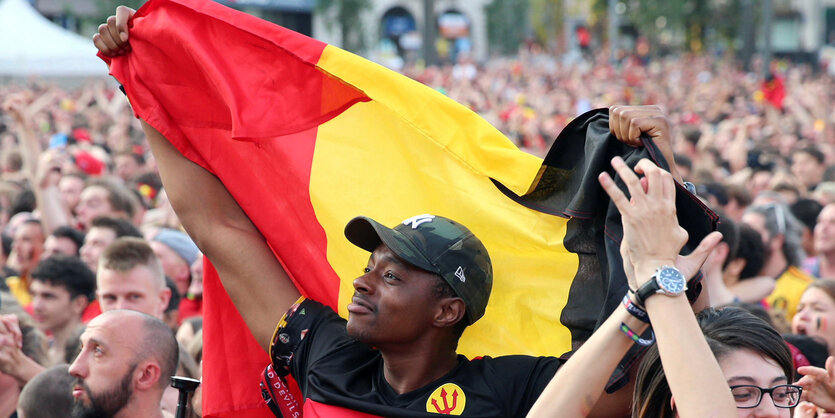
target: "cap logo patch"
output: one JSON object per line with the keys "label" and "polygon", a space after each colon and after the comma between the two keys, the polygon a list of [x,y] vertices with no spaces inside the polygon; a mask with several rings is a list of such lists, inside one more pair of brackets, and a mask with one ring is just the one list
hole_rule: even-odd
{"label": "cap logo patch", "polygon": [[457,277],[461,282],[465,282],[466,280],[463,269],[460,265],[455,272],[455,277]]}
{"label": "cap logo patch", "polygon": [[417,229],[419,225],[427,222],[431,222],[435,217],[434,215],[422,214],[424,215],[418,215],[407,219],[403,221],[403,225],[411,226],[412,229]]}

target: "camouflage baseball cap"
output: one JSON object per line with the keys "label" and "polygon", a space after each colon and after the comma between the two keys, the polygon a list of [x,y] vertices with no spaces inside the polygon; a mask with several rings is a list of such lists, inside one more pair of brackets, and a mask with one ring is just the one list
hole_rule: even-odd
{"label": "camouflage baseball cap", "polygon": [[345,234],[349,241],[361,248],[371,252],[382,242],[403,260],[417,267],[439,275],[451,286],[457,296],[463,300],[466,306],[466,320],[470,325],[484,315],[492,286],[492,267],[488,252],[480,240],[464,226],[447,218],[431,215],[418,215],[404,221],[393,228],[389,228],[367,217],[356,217],[346,225]]}

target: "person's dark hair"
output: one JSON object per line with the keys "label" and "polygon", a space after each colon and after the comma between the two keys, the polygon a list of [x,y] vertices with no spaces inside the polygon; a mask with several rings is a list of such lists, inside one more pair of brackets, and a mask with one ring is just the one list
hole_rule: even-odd
{"label": "person's dark hair", "polygon": [[28,314],[22,313],[17,314],[22,338],[22,346],[21,350],[23,354],[30,358],[40,365],[43,366],[47,365],[49,360],[48,355],[47,342],[47,338],[36,326],[33,319]]}
{"label": "person's dark hair", "polygon": [[19,395],[17,408],[25,418],[62,418],[67,416],[67,411],[72,410],[73,398],[70,390],[75,378],[68,373],[69,365],[64,364],[55,366],[41,372],[28,382],[23,388]]}
{"label": "person's dark hair", "polygon": [[95,299],[96,279],[95,275],[85,263],[75,256],[69,256],[57,254],[39,262],[31,274],[33,280],[41,281],[54,286],[62,286],[66,288],[70,295],[71,299],[81,296],[85,297],[90,301]]}
{"label": "person's dark hair", "polygon": [[800,195],[800,191],[797,186],[789,183],[779,183],[772,188],[773,191],[779,193],[788,192],[793,194],[795,201]]}
{"label": "person's dark hair", "polygon": [[829,351],[828,344],[820,338],[807,335],[788,334],[784,334],[783,337],[785,341],[799,350],[806,358],[812,366],[823,368],[825,367],[825,362],[829,355]]}
{"label": "person's dark hair", "polygon": [[697,191],[697,195],[701,197],[711,197],[715,198],[717,203],[722,206],[727,205],[729,200],[728,193],[725,186],[719,183],[712,182],[699,185],[696,186]]}
{"label": "person's dark hair", "polygon": [[127,237],[143,238],[143,236],[139,230],[130,222],[124,219],[106,216],[99,216],[93,219],[90,226],[94,227],[111,229],[115,234],[116,238]]}
{"label": "person's dark hair", "polygon": [[87,181],[87,187],[95,186],[100,187],[106,190],[108,195],[107,199],[113,210],[125,213],[129,219],[133,218],[140,203],[138,202],[136,197],[126,188],[110,180],[102,178],[94,178]]}
{"label": "person's dark hair", "polygon": [[145,156],[140,153],[135,152],[129,147],[128,148],[118,151],[113,155],[114,159],[118,156],[127,156],[132,158],[137,164],[141,166],[145,164]]}
{"label": "person's dark hair", "polygon": [[142,314],[144,318],[143,327],[144,334],[141,344],[142,346],[138,353],[150,354],[159,361],[160,369],[160,378],[157,384],[164,389],[169,385],[171,376],[175,374],[177,370],[179,359],[179,347],[173,332],[165,323],[160,320],[149,315]]}
{"label": "person's dark hair", "polygon": [[739,229],[739,244],[737,254],[737,258],[742,258],[746,261],[746,265],[740,273],[740,280],[758,276],[764,265],[767,257],[766,248],[759,233],[748,225],[743,223],[738,223]]}
{"label": "person's dark hair", "polygon": [[682,128],[682,133],[683,137],[686,141],[692,145],[697,145],[702,135],[701,130],[694,126],[688,125]]}
{"label": "person's dark hair", "polygon": [[65,346],[64,355],[64,361],[68,364],[72,364],[81,352],[81,342],[80,338],[83,333],[86,329],[86,325],[82,325],[75,328],[68,338]]}
{"label": "person's dark hair", "polygon": [[[794,370],[791,353],[779,333],[761,319],[742,309],[735,307],[727,307],[720,309],[708,308],[698,314],[697,319],[707,342],[717,360],[737,350],[748,349],[774,361],[785,373],[789,382],[793,382]],[[674,417],[675,415],[670,402],[672,395],[666,379],[657,345],[653,345],[647,352],[638,369],[633,399],[632,416],[641,418]]]}
{"label": "person's dark hair", "polygon": [[686,168],[688,170],[692,170],[693,164],[691,159],[685,155],[676,154],[675,156],[674,154],[674,160],[677,166],[680,167]]}
{"label": "person's dark hair", "polygon": [[145,207],[148,209],[155,207],[156,202],[156,198],[163,187],[161,179],[157,173],[148,171],[136,175],[131,182],[131,189],[136,192]]}
{"label": "person's dark hair", "polygon": [[138,174],[133,180],[134,183],[139,184],[144,184],[149,186],[157,190],[162,190],[163,186],[160,176],[154,172],[149,171]]}
{"label": "person's dark hair", "polygon": [[54,230],[51,235],[57,238],[65,238],[71,240],[76,246],[76,250],[75,255],[78,255],[80,249],[83,245],[84,241],[84,234],[80,231],[72,227],[68,226],[60,226]]}
{"label": "person's dark hair", "polygon": [[753,200],[749,191],[743,187],[735,185],[726,185],[726,191],[729,203],[732,200],[736,201],[740,207],[746,207],[751,204]]}
{"label": "person's dark hair", "polygon": [[23,160],[21,152],[17,149],[6,150],[2,161],[3,169],[9,172],[18,172],[22,170],[23,164]]}
{"label": "person's dark hair", "polygon": [[824,207],[817,201],[813,199],[804,198],[800,198],[793,204],[789,206],[792,213],[801,223],[811,230],[813,230],[817,222],[817,218]]}
{"label": "person's dark hair", "polygon": [[23,212],[33,212],[36,208],[36,200],[33,191],[26,185],[20,192],[16,194],[12,200],[9,215],[10,217]]}
{"label": "person's dark hair", "polygon": [[180,294],[176,284],[172,279],[167,276],[165,276],[166,287],[171,290],[171,296],[169,300],[168,304],[164,312],[168,312],[178,310],[180,305],[182,295]]}
{"label": "person's dark hair", "polygon": [[13,244],[13,238],[5,233],[1,233],[3,234],[0,234],[0,239],[2,243],[2,249],[3,253],[6,258],[10,255],[11,251],[11,248]]}
{"label": "person's dark hair", "polygon": [[810,156],[816,160],[820,164],[825,164],[825,155],[817,146],[813,145],[806,145],[802,147],[797,149],[792,152],[792,156],[799,153],[804,153]]}
{"label": "person's dark hair", "polygon": [[729,248],[728,254],[722,266],[723,270],[733,259],[737,258],[739,248],[740,232],[738,224],[731,219],[719,214],[720,220],[716,229],[722,234],[722,240]]}
{"label": "person's dark hair", "polygon": [[737,302],[730,305],[736,307],[743,309],[766,322],[770,326],[775,329],[774,321],[768,310],[759,303],[747,303]]}
{"label": "person's dark hair", "polygon": [[830,165],[825,168],[821,182],[830,182],[835,181],[835,165]]}

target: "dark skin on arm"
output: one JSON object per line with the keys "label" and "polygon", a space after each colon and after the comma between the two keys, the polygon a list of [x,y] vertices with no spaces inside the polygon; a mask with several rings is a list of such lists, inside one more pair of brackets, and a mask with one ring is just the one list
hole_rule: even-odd
{"label": "dark skin on arm", "polygon": [[259,345],[267,351],[276,325],[285,311],[301,296],[299,292],[270,249],[265,239],[255,227],[218,178],[186,158],[154,128],[142,121],[142,125],[158,165],[162,180],[172,205],[185,229],[201,250],[213,263],[227,292]]}

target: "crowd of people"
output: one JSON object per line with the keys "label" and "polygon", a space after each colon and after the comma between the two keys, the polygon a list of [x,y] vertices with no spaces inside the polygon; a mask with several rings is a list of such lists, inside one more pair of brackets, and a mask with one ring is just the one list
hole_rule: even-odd
{"label": "crowd of people", "polygon": [[[505,367],[539,376],[520,397],[511,415],[565,416],[591,413],[614,366],[633,344],[651,346],[637,370],[631,414],[642,417],[757,411],[766,415],[812,417],[835,412],[835,349],[835,106],[835,79],[805,66],[776,61],[766,79],[742,70],[733,57],[687,55],[643,61],[629,58],[612,65],[603,53],[570,60],[528,44],[514,57],[428,68],[405,67],[404,74],[442,92],[481,115],[525,151],[544,157],[559,131],[585,110],[617,104],[661,106],[652,113],[674,128],[655,139],[672,143],[676,181],[693,182],[695,194],[720,217],[719,234],[711,234],[688,259],[675,258],[684,241],[670,206],[673,177],[646,163],[635,170],[647,178],[644,184],[618,160],[611,164],[629,185],[630,201],[604,176],[599,180],[624,217],[624,259],[632,293],[571,360],[471,362],[466,371],[455,354],[457,339],[488,301],[461,294],[431,262],[397,251],[384,227],[369,219],[350,223],[348,239],[372,253],[367,272],[353,283],[357,291],[347,324],[312,300],[295,303],[300,294],[289,281],[264,290],[264,305],[248,289],[252,282],[227,277],[287,277],[245,217],[224,193],[193,195],[223,188],[211,175],[184,161],[156,130],[134,118],[126,98],[111,82],[95,81],[73,89],[38,81],[0,86],[3,119],[0,128],[0,265],[0,416],[65,416],[69,409],[79,416],[112,416],[129,408],[140,417],[174,414],[177,392],[168,386],[171,375],[201,378],[203,250],[215,263],[226,288],[259,343],[273,353],[273,366],[303,378],[315,373],[318,381],[301,387],[328,399],[324,375],[299,362],[327,361],[331,344],[358,361],[369,361],[368,344],[382,353],[381,377],[394,393],[367,395],[352,406],[385,415],[397,410],[368,406],[376,403],[409,407],[404,395],[454,369],[471,380],[480,370]],[[403,278],[432,272],[444,278],[430,290],[440,313],[420,341],[440,350],[424,350],[423,369],[395,368],[405,357],[389,339],[362,319],[382,307],[371,303],[378,271],[402,269]],[[696,317],[683,298],[648,297],[640,291],[663,264],[691,278],[699,268],[710,306]],[[294,357],[301,342],[273,342],[276,314],[300,303],[316,319],[317,345]],[[124,53],[126,42],[113,25],[130,18],[126,11],[95,41],[104,54]],[[246,247],[255,255],[245,263],[222,256],[231,246]],[[335,335],[340,326],[361,337],[364,349]],[[283,327],[308,331],[306,320],[290,314]],[[419,325],[393,321],[391,333],[404,333]],[[657,345],[641,337],[651,319]],[[636,132],[612,132],[621,140],[636,141]],[[199,394],[190,413],[200,415]],[[455,235],[467,230],[450,221]],[[226,222],[218,227],[208,224],[221,216]],[[256,309],[274,304],[271,313]],[[479,241],[469,251],[482,252]]]}

